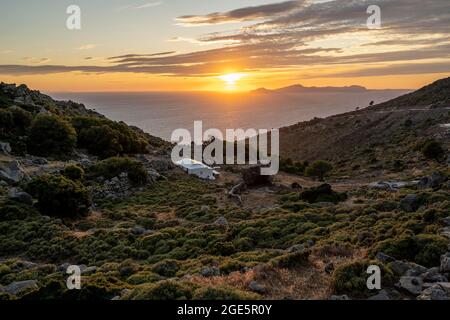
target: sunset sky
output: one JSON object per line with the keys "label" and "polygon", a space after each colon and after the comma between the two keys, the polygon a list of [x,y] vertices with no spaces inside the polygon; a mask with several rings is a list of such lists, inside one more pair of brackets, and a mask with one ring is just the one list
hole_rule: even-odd
{"label": "sunset sky", "polygon": [[[371,88],[417,88],[437,79],[450,76],[450,0],[346,0],[324,1],[306,0],[278,2],[273,0],[130,0],[1,0],[0,8],[0,81],[27,84],[33,88],[49,92],[68,91],[119,91],[250,90],[260,87],[275,88],[299,83],[309,86],[328,86],[361,85]],[[81,9],[81,30],[66,29],[67,6],[77,4]],[[369,5],[378,5],[381,9],[381,29],[368,29],[366,23],[369,15],[366,11]]]}

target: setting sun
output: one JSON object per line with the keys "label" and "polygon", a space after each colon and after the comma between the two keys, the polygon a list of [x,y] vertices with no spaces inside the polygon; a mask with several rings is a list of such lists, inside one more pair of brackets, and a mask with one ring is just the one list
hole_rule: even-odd
{"label": "setting sun", "polygon": [[237,81],[238,81],[244,77],[246,76],[246,74],[238,73],[229,73],[231,74],[227,74],[217,77],[226,83],[228,89],[234,89],[236,86]]}

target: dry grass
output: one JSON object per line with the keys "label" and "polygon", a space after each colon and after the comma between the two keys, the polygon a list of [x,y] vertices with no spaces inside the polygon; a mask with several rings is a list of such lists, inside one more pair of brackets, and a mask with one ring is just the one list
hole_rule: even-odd
{"label": "dry grass", "polygon": [[207,278],[199,276],[192,277],[190,281],[201,285],[214,286],[226,285],[238,289],[248,291],[250,282],[255,280],[266,288],[267,292],[264,296],[264,299],[271,300],[282,300],[286,299],[295,300],[321,300],[328,299],[333,294],[332,283],[332,274],[329,274],[324,271],[326,265],[331,262],[336,268],[344,264],[361,259],[367,256],[366,250],[354,250],[348,247],[334,246],[324,246],[313,250],[309,260],[309,265],[291,269],[284,269],[273,267],[266,265],[261,265],[245,273],[235,272],[228,275]]}

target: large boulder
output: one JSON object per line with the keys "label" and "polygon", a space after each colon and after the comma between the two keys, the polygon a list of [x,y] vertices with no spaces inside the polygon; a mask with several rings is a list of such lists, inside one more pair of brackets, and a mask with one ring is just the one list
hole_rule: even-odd
{"label": "large boulder", "polygon": [[254,186],[267,185],[271,185],[273,182],[273,176],[263,175],[261,175],[261,166],[251,166],[247,168],[242,171],[242,177],[244,182],[246,186],[250,187]]}
{"label": "large boulder", "polygon": [[400,209],[407,212],[414,212],[418,210],[422,203],[421,199],[418,195],[414,194],[409,194],[403,198],[400,202]]}
{"label": "large boulder", "polygon": [[439,172],[435,172],[428,176],[424,177],[420,180],[418,184],[418,188],[423,189],[432,188],[436,188],[440,186],[440,185],[448,180],[447,176]]}
{"label": "large boulder", "polygon": [[9,143],[1,142],[0,143],[0,153],[2,153],[8,155],[10,154],[12,150],[10,145]]}
{"label": "large boulder", "polygon": [[174,168],[174,164],[171,161],[167,160],[159,159],[155,159],[150,162],[150,166],[155,170],[158,172],[165,172],[170,170]]}
{"label": "large boulder", "polygon": [[437,283],[432,285],[424,290],[422,292],[417,298],[419,300],[450,300],[450,288],[449,283]]}
{"label": "large boulder", "polygon": [[28,177],[28,176],[22,168],[19,162],[15,160],[10,162],[6,164],[0,164],[0,179],[9,183],[17,183]]}
{"label": "large boulder", "polygon": [[450,272],[450,252],[448,252],[448,253],[442,256],[441,257],[441,261],[440,270],[443,274],[444,273]]}
{"label": "large boulder", "polygon": [[8,195],[10,200],[28,205],[32,205],[33,203],[33,199],[31,195],[27,193],[16,188],[11,188]]}
{"label": "large boulder", "polygon": [[423,282],[421,278],[420,277],[416,277],[404,276],[405,277],[401,277],[399,282],[397,285],[399,288],[413,295],[419,295],[422,291],[423,286]]}
{"label": "large boulder", "polygon": [[347,200],[347,195],[344,193],[338,193],[332,190],[331,185],[327,184],[323,184],[319,186],[308,189],[300,193],[300,200],[302,200],[311,203],[322,203],[322,205],[325,203],[331,203],[335,204],[339,202]]}
{"label": "large boulder", "polygon": [[14,282],[4,287],[0,287],[0,292],[5,292],[11,295],[16,296],[24,292],[31,290],[38,289],[38,285],[36,280],[25,280],[27,281],[22,281]]}

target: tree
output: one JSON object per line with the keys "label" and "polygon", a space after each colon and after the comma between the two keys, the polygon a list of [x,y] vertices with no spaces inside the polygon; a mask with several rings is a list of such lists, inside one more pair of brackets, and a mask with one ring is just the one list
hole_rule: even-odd
{"label": "tree", "polygon": [[305,172],[307,176],[313,177],[317,177],[320,181],[323,181],[325,176],[330,172],[334,169],[333,168],[332,164],[326,161],[320,160],[316,161],[312,164],[307,167]]}
{"label": "tree", "polygon": [[27,145],[30,153],[39,156],[55,156],[57,157],[66,156],[72,153],[76,143],[76,133],[71,124],[57,116],[49,115],[41,115],[36,118],[31,125],[29,137]]}

